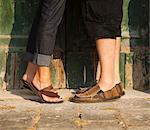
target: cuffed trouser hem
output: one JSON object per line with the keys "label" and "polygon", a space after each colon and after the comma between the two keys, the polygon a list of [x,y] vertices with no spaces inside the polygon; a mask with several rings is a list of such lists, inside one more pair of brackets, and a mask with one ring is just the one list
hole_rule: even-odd
{"label": "cuffed trouser hem", "polygon": [[52,63],[53,55],[49,56],[49,55],[40,54],[34,53],[36,54],[29,53],[31,52],[26,52],[25,56],[24,57],[24,61],[31,62],[38,65],[43,66],[50,67],[48,66]]}
{"label": "cuffed trouser hem", "polygon": [[32,63],[33,61],[33,63],[38,65],[43,66],[49,67],[52,62],[53,56],[52,55],[48,55],[40,54],[35,53],[33,59]]}

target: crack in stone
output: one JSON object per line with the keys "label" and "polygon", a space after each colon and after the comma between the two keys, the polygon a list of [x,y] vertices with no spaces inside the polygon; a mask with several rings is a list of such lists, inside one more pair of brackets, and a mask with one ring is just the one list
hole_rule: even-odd
{"label": "crack in stone", "polygon": [[84,128],[82,127],[90,124],[94,121],[90,120],[85,120],[78,118],[74,120],[75,126],[78,128]]}
{"label": "crack in stone", "polygon": [[32,126],[26,130],[37,130],[38,124],[41,118],[42,112],[42,111],[43,110],[39,109],[35,111],[36,113],[35,117],[32,118]]}
{"label": "crack in stone", "polygon": [[121,115],[121,111],[117,108],[106,108],[103,110],[116,111],[118,113],[114,115],[116,116],[114,117],[118,120],[118,124],[122,126],[122,128],[124,128],[126,130],[128,127],[127,123],[125,121]]}
{"label": "crack in stone", "polygon": [[81,105],[77,105],[77,112],[78,116],[74,121],[74,123],[77,128],[82,129],[84,125],[85,126],[90,124],[93,122],[90,120],[83,120],[82,117],[80,106]]}
{"label": "crack in stone", "polygon": [[116,109],[117,113],[115,116],[118,121],[118,124],[122,126],[123,129],[127,130],[128,126],[121,114],[120,110],[118,109]]}
{"label": "crack in stone", "polygon": [[[76,127],[82,129],[84,126],[94,123],[92,120],[83,120],[82,118],[82,114],[80,113],[82,113],[80,109],[80,105],[77,106],[78,119],[77,117],[74,121]],[[118,124],[122,126],[123,129],[127,130],[128,126],[125,121],[121,115],[121,113],[119,109],[115,108],[106,108],[103,110],[116,111],[115,117],[118,121]]]}

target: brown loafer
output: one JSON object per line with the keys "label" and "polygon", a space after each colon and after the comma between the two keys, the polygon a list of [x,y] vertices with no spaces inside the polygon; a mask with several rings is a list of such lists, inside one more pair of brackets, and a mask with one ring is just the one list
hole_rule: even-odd
{"label": "brown loafer", "polygon": [[[120,95],[120,96],[124,96],[125,95],[125,91],[122,86],[122,83],[118,83],[120,84],[116,84],[116,86]],[[83,93],[92,87],[86,88],[80,87],[78,91],[75,93],[78,94]]]}
{"label": "brown loafer", "polygon": [[84,97],[82,98],[87,97],[93,97],[94,96],[101,90],[99,85],[97,84],[95,85],[94,85],[82,93],[79,93],[75,95],[78,97],[82,97],[80,98]]}
{"label": "brown loafer", "polygon": [[109,90],[105,92],[104,93],[101,89],[100,91],[100,88],[98,84],[94,86],[88,90],[83,93],[77,94],[72,98],[70,98],[71,103],[72,102],[79,103],[93,103],[100,102],[109,101],[120,98],[122,93],[121,93],[119,88],[117,85],[110,90]]}
{"label": "brown loafer", "polygon": [[124,96],[125,95],[125,91],[123,87],[122,88],[122,83],[118,83],[120,84],[116,84],[116,87],[120,95],[120,96]]}

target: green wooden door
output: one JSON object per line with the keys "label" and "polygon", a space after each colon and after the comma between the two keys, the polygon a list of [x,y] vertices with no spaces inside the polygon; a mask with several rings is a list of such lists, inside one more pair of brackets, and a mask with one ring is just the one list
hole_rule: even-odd
{"label": "green wooden door", "polygon": [[129,86],[127,87],[136,89],[140,90],[143,90],[150,89],[149,82],[149,78],[148,78],[150,74],[149,67],[150,63],[149,56],[150,58],[149,37],[149,1],[147,0],[124,0],[124,16],[122,24],[123,35],[122,46],[122,51],[126,53],[125,82],[126,86]]}
{"label": "green wooden door", "polygon": [[0,0],[0,58],[1,56],[0,69],[0,86],[6,87],[3,81],[4,80],[5,80],[7,84],[8,88],[20,88],[20,80],[25,69],[25,63],[21,62],[25,50],[26,42],[27,44],[27,39],[31,25],[33,18],[35,14],[36,7],[38,6],[38,2],[34,0]]}
{"label": "green wooden door", "polygon": [[[25,51],[25,47],[27,42],[27,39],[36,10],[38,6],[38,0],[0,0],[0,64],[0,87],[4,83],[3,80],[6,80],[10,88],[20,88],[20,80],[25,69],[26,65],[22,60],[23,55]],[[81,11],[80,4],[81,0],[67,0],[67,9],[62,23],[58,30],[56,49],[60,47],[63,51],[61,53],[57,50],[56,55],[57,59],[61,55],[62,59],[65,61],[65,65],[67,80],[68,87],[75,88],[79,86],[83,85],[87,86],[95,82],[95,75],[96,69],[97,57],[94,45],[88,40],[84,34],[84,29],[83,24],[81,18]],[[148,77],[149,72],[147,68],[150,62],[148,61],[147,57],[149,57],[148,50],[146,53],[137,51],[133,48],[138,46],[143,45],[144,47],[148,45],[148,38],[147,34],[148,22],[148,0],[124,0],[124,4],[123,8],[124,14],[122,25],[122,36],[123,34],[122,43],[121,61],[120,64],[121,76],[123,83],[127,86],[132,86],[137,82],[136,78],[137,74],[137,64],[133,64],[133,62],[139,63],[144,66],[142,72],[141,77],[143,77],[142,81],[146,84],[148,80],[144,77]],[[56,71],[52,71],[54,76],[52,81],[55,82],[57,76]],[[141,60],[138,62],[137,58]]]}

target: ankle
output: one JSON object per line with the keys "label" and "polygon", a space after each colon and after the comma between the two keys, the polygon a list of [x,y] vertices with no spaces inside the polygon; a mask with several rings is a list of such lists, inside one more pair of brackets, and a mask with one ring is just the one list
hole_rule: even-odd
{"label": "ankle", "polygon": [[102,91],[107,91],[112,89],[115,85],[115,83],[113,82],[107,82],[102,81],[98,82],[98,83]]}
{"label": "ankle", "polygon": [[115,82],[113,83],[118,84],[122,81],[121,80],[120,77],[116,77],[118,78],[115,78]]}
{"label": "ankle", "polygon": [[48,67],[40,67],[38,68],[39,74],[40,83],[41,82],[46,82],[51,81],[51,75],[50,71]]}
{"label": "ankle", "polygon": [[51,80],[40,80],[42,79],[39,80],[40,84],[51,84]]}
{"label": "ankle", "polygon": [[52,85],[50,82],[40,82],[40,88],[43,89],[48,87]]}
{"label": "ankle", "polygon": [[114,79],[115,83],[116,84],[117,84],[121,82],[121,80],[119,72],[115,72],[115,81]]}
{"label": "ankle", "polygon": [[36,89],[41,90],[45,88],[46,88],[51,85],[51,83],[46,81],[41,81],[38,77],[34,77],[33,81],[31,82],[38,88]]}
{"label": "ankle", "polygon": [[122,82],[119,80],[116,81],[115,79],[115,84],[118,84]]}

